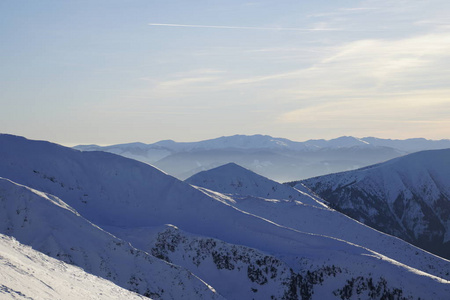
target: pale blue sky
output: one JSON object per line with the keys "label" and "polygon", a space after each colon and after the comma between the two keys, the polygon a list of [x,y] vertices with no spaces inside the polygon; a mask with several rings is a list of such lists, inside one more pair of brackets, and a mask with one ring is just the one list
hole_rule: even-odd
{"label": "pale blue sky", "polygon": [[379,1],[240,1],[218,0],[196,1],[144,0],[31,1],[1,0],[0,5],[0,132],[16,134],[35,139],[44,139],[68,145],[87,143],[108,144],[138,141],[150,143],[163,139],[192,141],[236,134],[266,134],[300,141],[312,138],[331,138],[346,135],[392,138],[424,137],[433,139],[450,138],[450,2],[441,0]]}

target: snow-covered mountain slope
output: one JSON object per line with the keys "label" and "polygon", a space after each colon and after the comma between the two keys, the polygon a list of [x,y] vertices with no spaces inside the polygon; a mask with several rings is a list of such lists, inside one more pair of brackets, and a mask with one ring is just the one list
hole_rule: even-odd
{"label": "snow-covered mountain slope", "polygon": [[90,274],[79,268],[65,263],[45,255],[35,250],[28,246],[23,245],[13,238],[0,234],[0,299],[65,299],[69,300],[90,299],[104,300],[115,299],[149,299],[119,287],[112,282]]}
{"label": "snow-covered mountain slope", "polygon": [[229,244],[216,239],[189,234],[173,226],[166,226],[165,231],[158,228],[123,229],[118,234],[126,236],[142,249],[148,249],[156,256],[190,269],[202,278],[206,278],[227,299],[396,299],[445,299],[450,289],[450,282],[427,274],[398,263],[384,256],[369,251],[365,256],[355,256],[333,251],[333,247],[317,247],[314,253],[297,252],[297,256],[289,258],[238,245]]}
{"label": "snow-covered mountain slope", "polygon": [[[428,273],[450,280],[450,261],[441,259],[397,238],[382,233],[352,219],[338,212],[323,205],[317,205],[316,198],[304,192],[300,192],[285,185],[281,185],[232,163],[212,170],[201,172],[186,181],[200,187],[202,191],[213,197],[221,198],[226,202],[244,211],[257,215],[281,225],[301,231],[340,239],[371,249],[405,264]],[[439,264],[442,268],[434,268]]]}
{"label": "snow-covered mountain slope", "polygon": [[[301,232],[272,222],[232,206],[220,197],[211,197],[188,184],[171,177],[148,165],[112,154],[101,152],[81,152],[45,142],[37,142],[11,136],[0,136],[0,175],[39,190],[53,194],[78,211],[83,217],[115,234],[128,241],[134,238],[138,240],[145,238],[147,230],[169,223],[197,238],[219,240],[230,246],[245,247],[244,254],[250,248],[283,262],[297,274],[303,274],[308,281],[318,283],[312,299],[332,299],[351,294],[354,300],[359,295],[379,291],[388,295],[403,295],[399,299],[413,299],[419,297],[423,299],[444,299],[450,292],[449,282],[399,263],[368,249],[337,239]],[[171,233],[161,247],[182,255],[184,246],[175,252],[175,239]],[[258,278],[260,273],[267,274],[270,269],[270,263],[259,263],[265,267],[254,275],[251,268],[241,269],[247,277]],[[202,247],[193,247],[195,255],[200,259]],[[295,281],[292,290],[299,291],[300,277],[296,277],[299,281]],[[329,281],[321,281],[328,272]],[[207,283],[209,278],[201,278]],[[188,254],[184,260],[191,259]],[[337,268],[343,272],[334,272]],[[228,288],[235,288],[230,284]]]}
{"label": "snow-covered mountain slope", "polygon": [[305,185],[330,203],[332,207],[346,214],[359,221],[392,235],[397,236],[418,246],[446,258],[450,258],[450,149],[432,150],[415,153],[380,164],[352,171],[328,175],[301,181]]}
{"label": "snow-covered mountain slope", "polygon": [[210,288],[188,271],[180,267],[170,265],[136,248],[104,231],[81,217],[75,210],[59,199],[54,196],[19,185],[0,177],[0,233],[12,236],[22,243],[31,246],[45,254],[82,268],[87,272],[107,279],[122,287],[150,297],[169,299],[212,299],[216,296]]}
{"label": "snow-covered mountain slope", "polygon": [[[242,212],[217,198],[213,198],[187,184],[167,175],[148,165],[105,152],[81,152],[46,142],[30,141],[19,137],[4,135],[0,137],[0,175],[19,183],[56,196],[75,209],[85,218],[97,225],[124,228],[146,227],[173,224],[190,233],[218,238],[230,243],[244,245],[275,253],[291,253],[297,249],[292,242],[298,240],[298,252],[308,244],[329,243],[319,238],[320,242],[310,240],[316,239],[283,227],[277,226],[258,217]],[[280,241],[267,244],[267,238]],[[342,247],[338,242],[337,248]]]}
{"label": "snow-covered mountain slope", "polygon": [[189,232],[222,239],[231,243],[244,244],[249,246],[276,252],[291,251],[288,245],[269,243],[260,238],[275,235],[281,237],[280,243],[286,238],[295,240],[296,232],[276,226],[257,217],[244,213],[229,205],[207,195],[189,185],[163,173],[148,165],[105,152],[82,152],[45,142],[32,141],[12,136],[0,136],[0,175],[20,183],[56,196],[75,209],[85,218],[97,225],[130,228],[173,224]]}
{"label": "snow-covered mountain slope", "polygon": [[230,163],[207,171],[200,172],[185,180],[187,183],[223,193],[238,194],[244,196],[249,196],[260,197],[268,199],[273,199],[297,201],[305,204],[323,207],[325,206],[313,197],[290,186],[279,183],[257,174],[234,163]]}

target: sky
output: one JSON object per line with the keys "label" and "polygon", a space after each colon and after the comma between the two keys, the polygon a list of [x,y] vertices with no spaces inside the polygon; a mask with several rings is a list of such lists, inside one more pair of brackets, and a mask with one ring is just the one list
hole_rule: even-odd
{"label": "sky", "polygon": [[266,1],[207,0],[203,1],[141,0],[85,0],[69,1],[1,0],[0,8],[0,132],[24,136],[31,139],[47,140],[65,145],[94,144],[104,145],[131,142],[150,143],[165,139],[180,141],[195,141],[237,134],[264,134],[299,141],[348,135],[359,137],[450,139],[450,1],[438,0],[296,1],[292,0]]}

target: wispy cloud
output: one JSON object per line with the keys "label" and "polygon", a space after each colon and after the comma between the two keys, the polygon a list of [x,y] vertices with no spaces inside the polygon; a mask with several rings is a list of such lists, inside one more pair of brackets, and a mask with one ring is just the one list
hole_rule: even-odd
{"label": "wispy cloud", "polygon": [[233,26],[211,25],[205,25],[183,24],[179,24],[157,23],[150,23],[147,25],[151,26],[174,27],[197,28],[223,29],[231,29],[254,30],[266,30],[289,31],[301,31],[305,32],[316,31],[338,31],[343,30],[338,28],[326,28],[322,27],[314,28],[306,28],[284,27],[260,27],[238,26]]}
{"label": "wispy cloud", "polygon": [[450,121],[447,117],[450,112],[447,95],[450,91],[444,89],[437,91],[424,91],[420,93],[414,93],[394,95],[371,95],[350,100],[343,99],[311,106],[291,111],[279,116],[277,121],[281,124],[293,124],[302,128],[310,128],[326,136],[330,130],[330,124],[333,124],[333,134],[349,134],[359,136],[367,135],[368,130],[373,135],[384,137],[394,137],[405,138],[414,136],[433,136],[437,138],[447,136]]}
{"label": "wispy cloud", "polygon": [[319,83],[327,83],[330,88],[337,87],[341,89],[366,90],[368,86],[377,87],[381,84],[387,85],[393,83],[410,88],[417,88],[417,82],[425,82],[430,76],[436,79],[435,83],[442,82],[442,73],[446,72],[450,55],[450,33],[424,35],[400,40],[365,39],[353,42],[334,48],[334,51],[327,50],[328,56],[316,61],[312,61],[309,67],[290,71],[231,80],[226,84],[250,84],[282,79],[287,80],[298,80],[308,85],[310,90]]}

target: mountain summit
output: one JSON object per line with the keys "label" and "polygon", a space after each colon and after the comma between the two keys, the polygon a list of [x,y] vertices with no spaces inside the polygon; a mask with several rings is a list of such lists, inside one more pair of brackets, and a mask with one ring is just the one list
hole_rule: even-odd
{"label": "mountain summit", "polygon": [[311,196],[289,186],[276,182],[253,172],[234,163],[229,163],[222,166],[206,171],[200,172],[185,180],[185,182],[219,192],[229,194],[238,194],[242,196],[248,196],[259,197],[269,199],[281,199],[293,201],[299,201],[305,204],[322,207],[324,205]]}

